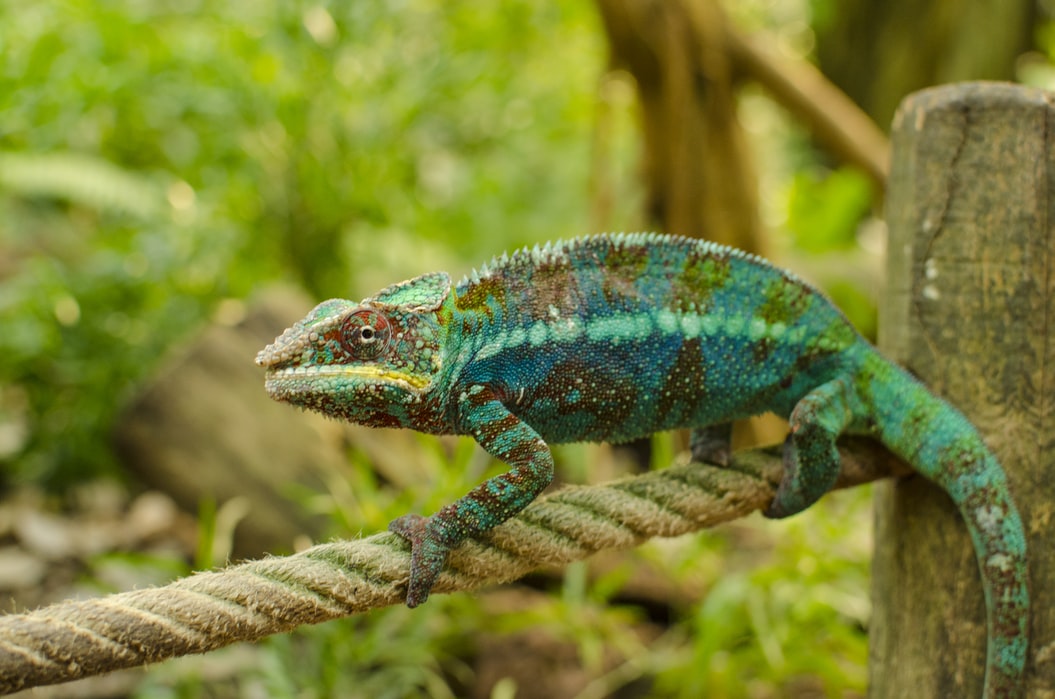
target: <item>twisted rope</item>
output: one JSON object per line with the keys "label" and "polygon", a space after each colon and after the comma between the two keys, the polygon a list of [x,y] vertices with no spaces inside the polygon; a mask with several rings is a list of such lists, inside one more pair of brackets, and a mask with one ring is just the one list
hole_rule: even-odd
{"label": "twisted rope", "polygon": [[[0,695],[35,686],[57,683],[209,650],[401,602],[410,558],[405,542],[395,535],[382,533],[362,539],[322,544],[285,558],[268,558],[183,578],[163,587],[126,592],[99,599],[61,602],[29,613],[0,616]],[[485,539],[468,541],[453,552],[433,592],[452,592],[515,579],[544,564],[566,564],[606,548],[629,548],[655,536],[676,536],[744,516],[768,504],[782,473],[778,451],[754,450],[737,454],[726,469],[693,462],[597,486],[570,486],[535,501],[517,517],[494,529]],[[843,452],[842,486],[857,484],[902,471],[888,454],[870,444],[848,442]]]}

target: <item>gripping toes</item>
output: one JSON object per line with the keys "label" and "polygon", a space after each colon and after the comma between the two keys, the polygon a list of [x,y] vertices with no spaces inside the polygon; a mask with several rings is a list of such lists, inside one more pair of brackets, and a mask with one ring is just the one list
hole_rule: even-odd
{"label": "gripping toes", "polygon": [[794,409],[789,419],[791,430],[784,447],[784,474],[773,501],[764,513],[768,518],[781,518],[796,514],[813,504],[835,484],[839,470],[839,457],[835,440],[852,420],[847,383],[841,379],[835,379],[818,387],[801,399]]}
{"label": "gripping toes", "polygon": [[805,510],[831,489],[837,477],[839,468],[838,454],[832,439],[814,426],[790,434],[784,446],[784,473],[774,498],[763,514],[770,518],[784,518]]}
{"label": "gripping toes", "polygon": [[430,519],[413,513],[398,518],[390,523],[389,530],[407,540],[411,545],[411,561],[406,603],[408,607],[413,608],[425,602],[441,571],[446,560],[450,547],[438,541],[436,536],[428,530]]}

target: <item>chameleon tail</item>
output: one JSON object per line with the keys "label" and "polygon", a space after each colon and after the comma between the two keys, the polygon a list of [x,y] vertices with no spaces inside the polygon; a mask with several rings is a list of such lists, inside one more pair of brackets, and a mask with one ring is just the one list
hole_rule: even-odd
{"label": "chameleon tail", "polygon": [[870,403],[876,417],[875,430],[883,442],[921,474],[948,492],[966,522],[978,560],[985,596],[989,638],[988,642],[985,697],[1017,697],[1023,695],[1022,679],[1028,648],[1029,601],[1025,536],[1021,519],[1012,498],[1004,470],[971,423],[956,409],[924,388],[914,377],[871,351],[865,358],[858,386],[862,399]]}

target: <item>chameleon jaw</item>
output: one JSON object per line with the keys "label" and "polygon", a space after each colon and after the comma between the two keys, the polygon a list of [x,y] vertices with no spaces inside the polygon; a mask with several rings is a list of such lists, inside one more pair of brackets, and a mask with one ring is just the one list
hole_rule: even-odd
{"label": "chameleon jaw", "polygon": [[276,389],[289,388],[290,383],[305,385],[313,383],[318,380],[346,380],[352,383],[373,384],[384,384],[416,394],[422,393],[431,383],[431,378],[391,370],[374,365],[337,365],[319,366],[269,367],[265,375],[265,387],[269,394],[275,393]]}

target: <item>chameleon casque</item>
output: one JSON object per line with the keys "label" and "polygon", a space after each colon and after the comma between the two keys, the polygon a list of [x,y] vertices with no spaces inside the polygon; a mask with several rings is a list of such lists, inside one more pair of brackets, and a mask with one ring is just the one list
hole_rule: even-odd
{"label": "chameleon casque", "polygon": [[1028,642],[1029,607],[1025,536],[1001,466],[966,417],[876,351],[822,294],[791,274],[746,253],[712,243],[656,234],[590,236],[501,256],[455,285],[441,271],[396,284],[359,303],[338,299],[324,301],[257,355],[257,363],[266,368],[266,389],[272,398],[363,425],[410,428],[426,433],[468,435],[510,468],[431,516],[405,515],[389,526],[413,545],[407,605],[425,602],[450,549],[517,514],[552,481],[553,461],[548,444],[578,441],[620,442],[675,428],[693,428],[694,457],[723,464],[731,420],[772,412],[789,419],[790,432],[784,447],[785,474],[766,516],[785,517],[805,509],[831,488],[840,467],[835,438],[843,432],[872,435],[951,496],[967,524],[979,562],[987,606],[988,638],[986,697],[1020,696]]}

